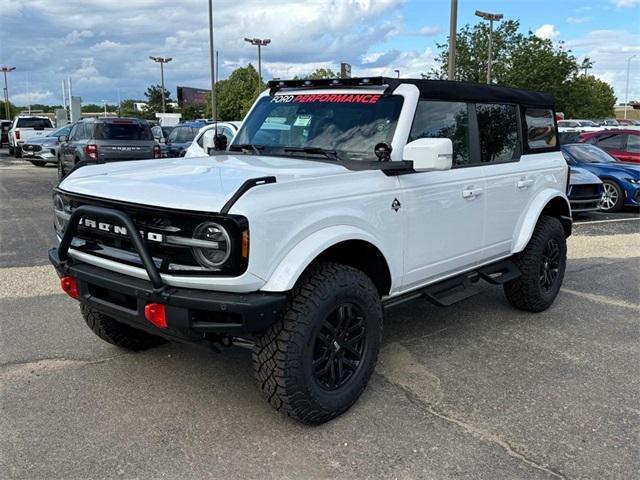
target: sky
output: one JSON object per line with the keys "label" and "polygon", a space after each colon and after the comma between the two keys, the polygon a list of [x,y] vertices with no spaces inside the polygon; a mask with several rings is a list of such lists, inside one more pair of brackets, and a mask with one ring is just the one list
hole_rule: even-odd
{"label": "sky", "polygon": [[[13,66],[17,69],[9,74],[10,100],[19,105],[30,103],[60,104],[62,100],[62,79],[71,75],[74,94],[82,97],[83,103],[117,103],[117,99],[143,99],[147,86],[160,83],[159,65],[148,59],[149,55],[173,57],[165,69],[165,84],[175,98],[177,85],[206,88],[209,84],[208,0],[0,0],[0,66]],[[324,66],[339,71],[340,62],[351,63],[353,76],[392,75],[397,68],[404,77],[416,76],[433,68],[438,43],[446,42],[449,26],[449,0],[214,0],[215,38],[220,61],[220,77],[225,78],[237,67],[257,62],[257,49],[243,41],[244,37],[270,38],[272,43],[263,49],[263,78],[289,78]],[[579,60],[588,57],[595,63],[591,73],[612,85],[619,100],[624,102],[628,58],[639,53],[630,63],[629,100],[640,100],[640,0],[459,0],[458,27],[480,21],[474,14],[475,10],[504,13],[506,19],[520,19],[521,29],[566,45]]]}

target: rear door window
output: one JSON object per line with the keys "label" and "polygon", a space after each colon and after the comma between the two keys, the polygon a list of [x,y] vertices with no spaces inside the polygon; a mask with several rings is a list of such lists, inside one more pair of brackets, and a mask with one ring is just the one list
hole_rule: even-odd
{"label": "rear door window", "polygon": [[553,111],[549,109],[527,108],[525,112],[526,133],[527,145],[532,150],[548,148],[557,146],[557,138]]}
{"label": "rear door window", "polygon": [[100,140],[121,140],[130,141],[153,140],[153,136],[148,125],[137,123],[100,123],[95,124],[95,139]]}
{"label": "rear door window", "polygon": [[469,146],[469,117],[467,104],[458,102],[434,101],[421,100],[418,105],[409,138],[409,142],[421,138],[448,138],[452,140],[453,146],[453,166],[467,166],[472,164]]}
{"label": "rear door window", "polygon": [[517,109],[515,105],[499,104],[476,104],[476,111],[480,143],[481,163],[498,163],[514,161],[518,159],[520,155],[517,114]]}
{"label": "rear door window", "polygon": [[627,151],[636,153],[640,153],[640,136],[638,135],[628,135],[627,146]]}
{"label": "rear door window", "polygon": [[626,135],[613,135],[609,136],[600,137],[597,141],[597,145],[603,148],[620,150],[624,150],[626,146]]}

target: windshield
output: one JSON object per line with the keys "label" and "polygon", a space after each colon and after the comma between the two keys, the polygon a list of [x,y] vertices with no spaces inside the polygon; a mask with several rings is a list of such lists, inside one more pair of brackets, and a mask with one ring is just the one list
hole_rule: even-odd
{"label": "windshield", "polygon": [[150,129],[148,125],[136,123],[109,123],[97,122],[95,128],[95,138],[98,140],[154,140]]}
{"label": "windshield", "polygon": [[595,123],[591,121],[579,121],[580,125],[584,127],[596,127],[599,126]]}
{"label": "windshield", "polygon": [[589,163],[613,163],[617,160],[600,148],[590,145],[584,145],[569,145],[564,147],[574,158],[580,162]]}
{"label": "windshield", "polygon": [[25,117],[23,118],[18,118],[16,128],[39,128],[43,129],[47,128],[51,128],[53,127],[50,120],[46,118],[30,117]]}
{"label": "windshield", "polygon": [[351,160],[375,160],[374,146],[382,141],[391,144],[403,102],[402,96],[390,96],[386,97],[376,94],[303,94],[299,95],[278,95],[271,97],[262,97],[236,136],[230,150],[238,149],[243,145],[253,145],[265,152],[273,151],[286,155],[286,149],[317,149],[327,151],[335,151],[338,157]]}
{"label": "windshield", "polygon": [[62,127],[54,131],[47,136],[51,137],[69,136],[70,131],[73,125],[71,124]]}

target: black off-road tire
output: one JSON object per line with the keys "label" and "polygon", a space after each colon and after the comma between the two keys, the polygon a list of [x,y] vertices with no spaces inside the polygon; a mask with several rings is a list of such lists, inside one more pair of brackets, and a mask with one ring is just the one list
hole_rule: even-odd
{"label": "black off-road tire", "polygon": [[15,146],[14,151],[15,158],[22,158],[22,151],[21,147],[16,147]]}
{"label": "black off-road tire", "polygon": [[158,346],[167,342],[163,339],[119,322],[112,318],[82,304],[81,308],[82,314],[87,324],[96,335],[106,342],[127,350],[137,351],[144,350]]}
{"label": "black off-road tire", "polygon": [[[511,305],[518,309],[531,312],[542,312],[551,306],[558,294],[564,277],[566,266],[566,255],[567,251],[565,234],[562,224],[558,218],[546,216],[541,216],[534,230],[532,237],[523,252],[515,255],[512,259],[521,271],[521,277],[504,285],[504,290],[506,297]],[[558,247],[558,261],[557,274],[554,279],[549,285],[545,286],[544,277],[545,267],[552,263],[546,260],[546,251],[554,245]]]}
{"label": "black off-road tire", "polygon": [[14,147],[9,146],[9,154],[10,156],[14,156],[15,152],[15,151]]}
{"label": "black off-road tire", "polygon": [[[309,424],[322,424],[342,414],[355,403],[365,388],[375,367],[382,337],[383,314],[379,293],[369,277],[357,269],[334,263],[321,263],[307,272],[292,291],[283,317],[256,339],[252,358],[255,375],[265,396],[275,409],[299,421]],[[343,385],[331,390],[321,384],[312,364],[321,332],[329,318],[346,305],[363,314],[353,317],[365,327],[360,337],[365,339],[361,360],[355,370]]]}
{"label": "black off-road tire", "polygon": [[39,167],[44,167],[46,164],[46,162],[42,161],[32,161],[34,160],[30,161],[34,166]]}

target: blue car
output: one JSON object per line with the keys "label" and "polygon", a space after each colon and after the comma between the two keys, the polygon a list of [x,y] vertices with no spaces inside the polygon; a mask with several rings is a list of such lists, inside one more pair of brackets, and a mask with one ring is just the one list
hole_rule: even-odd
{"label": "blue car", "polygon": [[581,143],[564,145],[560,148],[569,165],[584,168],[599,177],[603,183],[603,195],[600,207],[603,212],[618,212],[625,206],[640,206],[640,164],[623,162],[618,161],[604,150],[593,145]]}
{"label": "blue car", "polygon": [[166,158],[183,157],[201,128],[207,124],[195,122],[190,122],[188,123],[180,124],[174,128],[166,139],[165,142],[160,144],[161,152],[161,157]]}

